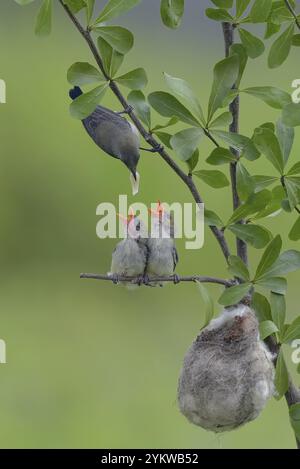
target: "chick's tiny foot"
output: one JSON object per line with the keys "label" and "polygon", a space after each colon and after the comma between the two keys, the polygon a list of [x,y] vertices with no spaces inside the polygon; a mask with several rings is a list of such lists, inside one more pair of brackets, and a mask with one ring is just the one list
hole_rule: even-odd
{"label": "chick's tiny foot", "polygon": [[112,274],[111,277],[114,285],[117,285],[119,282],[119,278],[118,274]]}
{"label": "chick's tiny foot", "polygon": [[139,287],[140,286],[144,284],[144,275],[141,275],[137,277],[137,279],[136,283]]}
{"label": "chick's tiny foot", "polygon": [[180,279],[178,275],[176,274],[174,274],[173,277],[173,281],[175,285],[180,283]]}
{"label": "chick's tiny foot", "polygon": [[150,282],[149,276],[148,274],[144,274],[143,279],[144,284],[148,286]]}
{"label": "chick's tiny foot", "polygon": [[146,151],[152,153],[158,153],[164,150],[164,147],[161,145],[159,144],[154,147],[150,148],[148,148],[140,147],[140,150]]}
{"label": "chick's tiny foot", "polygon": [[125,107],[123,111],[116,113],[119,115],[129,114],[133,111],[133,107],[129,105],[126,107]]}

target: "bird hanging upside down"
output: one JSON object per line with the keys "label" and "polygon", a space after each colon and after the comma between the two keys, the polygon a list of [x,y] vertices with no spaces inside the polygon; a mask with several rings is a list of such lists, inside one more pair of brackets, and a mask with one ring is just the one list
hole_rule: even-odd
{"label": "bird hanging upside down", "polygon": [[[137,166],[140,156],[140,140],[138,131],[135,126],[124,118],[118,113],[99,105],[98,105],[94,112],[82,121],[87,132],[96,144],[105,152],[111,156],[120,160],[125,164],[131,173],[130,178],[134,195],[138,193],[139,185],[139,175],[137,171]],[[69,93],[70,97],[74,100],[84,93],[77,85]]]}

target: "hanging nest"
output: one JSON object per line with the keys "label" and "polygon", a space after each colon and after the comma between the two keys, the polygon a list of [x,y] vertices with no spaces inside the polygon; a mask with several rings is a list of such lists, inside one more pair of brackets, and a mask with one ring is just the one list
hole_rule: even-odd
{"label": "hanging nest", "polygon": [[179,408],[185,417],[192,423],[205,429],[217,432],[231,431],[256,418],[264,408],[269,398],[274,394],[274,375],[273,356],[259,337],[258,321],[253,310],[249,307],[241,304],[224,310],[220,316],[203,329],[187,352],[179,380],[178,393]]}

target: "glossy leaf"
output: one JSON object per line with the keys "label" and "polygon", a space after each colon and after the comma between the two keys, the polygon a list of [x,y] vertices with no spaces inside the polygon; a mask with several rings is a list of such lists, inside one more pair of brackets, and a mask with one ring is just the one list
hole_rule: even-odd
{"label": "glossy leaf", "polygon": [[257,37],[248,31],[242,28],[239,28],[239,33],[241,41],[246,50],[249,57],[253,59],[254,59],[262,55],[265,49],[264,43]]}
{"label": "glossy leaf", "polygon": [[142,89],[147,85],[148,81],[148,79],[145,70],[142,68],[138,68],[136,69],[131,71],[123,75],[116,78],[115,77],[115,81],[124,86],[130,89],[134,90],[138,90]]}
{"label": "glossy leaf", "polygon": [[73,85],[77,85],[79,86],[93,83],[105,80],[102,74],[94,67],[88,63],[84,62],[77,62],[72,65],[69,69],[67,75],[68,82]]}
{"label": "glossy leaf", "polygon": [[262,249],[267,245],[271,238],[270,232],[261,226],[251,224],[247,225],[239,224],[234,225],[228,225],[228,229],[238,238],[244,241],[252,246],[257,249]]}
{"label": "glossy leaf", "polygon": [[132,49],[134,42],[134,36],[129,30],[122,27],[116,26],[103,26],[93,29],[101,37],[115,50],[121,54],[126,54]]}
{"label": "glossy leaf", "polygon": [[259,322],[268,321],[268,320],[272,320],[270,303],[266,297],[260,293],[256,292],[254,292],[252,299],[252,306],[258,318]]}
{"label": "glossy leaf", "polygon": [[290,104],[289,104],[283,108],[282,119],[283,123],[287,126],[291,127],[295,127],[300,126],[300,104],[292,103]]}
{"label": "glossy leaf", "polygon": [[150,107],[142,91],[139,91],[135,90],[137,91],[132,91],[128,96],[128,100],[129,104],[133,107],[134,111],[137,115],[148,128],[149,130],[151,127],[151,112]]}
{"label": "glossy leaf", "polygon": [[236,256],[230,256],[228,260],[229,265],[228,269],[231,274],[238,278],[240,278],[245,281],[250,281],[250,274],[248,269],[244,262],[242,261],[240,257]]}
{"label": "glossy leaf", "polygon": [[269,321],[264,321],[259,324],[259,328],[260,338],[262,340],[264,340],[271,335],[279,331],[278,330],[278,329],[274,322],[267,320]]}
{"label": "glossy leaf", "polygon": [[272,0],[255,0],[251,10],[250,13],[250,18],[252,23],[262,23],[266,21],[269,16],[272,6]]}
{"label": "glossy leaf", "polygon": [[270,243],[263,254],[256,271],[255,275],[255,279],[258,279],[265,275],[266,273],[271,267],[275,262],[279,256],[282,246],[282,242],[281,238],[278,234]]}
{"label": "glossy leaf", "polygon": [[246,158],[251,161],[256,160],[260,156],[259,152],[251,139],[243,135],[225,131],[217,130],[212,130],[211,132],[213,136],[219,138],[238,151]]}
{"label": "glossy leaf", "polygon": [[203,132],[201,128],[189,128],[191,129],[186,129],[179,132],[172,137],[170,142],[172,147],[176,152],[178,156],[182,161],[186,161],[190,159],[199,145],[200,141],[203,136]]}
{"label": "glossy leaf", "polygon": [[291,98],[290,94],[284,91],[274,87],[270,86],[262,86],[258,87],[254,87],[245,89],[242,91],[260,99],[270,106],[276,109],[281,109],[287,104],[291,103]]}
{"label": "glossy leaf", "polygon": [[270,68],[274,68],[278,67],[283,64],[283,63],[287,58],[289,54],[292,45],[292,41],[294,32],[294,24],[291,24],[277,39],[271,47],[268,59],[268,64]]}
{"label": "glossy leaf", "polygon": [[219,8],[217,9],[211,8],[207,8],[206,11],[206,16],[210,19],[217,21],[226,22],[230,22],[234,19],[226,9]]}
{"label": "glossy leaf", "polygon": [[219,299],[219,303],[224,306],[228,306],[235,305],[241,301],[248,293],[250,289],[251,285],[252,284],[248,282],[246,283],[245,283],[228,288],[225,290]]}
{"label": "glossy leaf", "polygon": [[226,187],[230,185],[228,180],[227,178],[222,172],[213,170],[198,170],[200,171],[195,171],[193,174],[199,178],[209,186],[217,189]]}
{"label": "glossy leaf", "polygon": [[275,293],[271,293],[270,300],[271,310],[273,322],[275,323],[278,328],[279,331],[282,331],[285,322],[286,312],[286,306],[285,299],[284,295],[277,294]]}
{"label": "glossy leaf", "polygon": [[97,43],[98,41],[98,47],[101,57],[103,61],[105,71],[110,77],[114,77],[117,72],[122,64],[124,59],[124,55],[119,53],[119,52],[114,50],[102,37],[99,37]]}
{"label": "glossy leaf", "polygon": [[295,133],[294,129],[291,127],[286,126],[281,119],[279,119],[276,124],[276,133],[281,149],[283,157],[284,163],[285,164],[286,164],[288,160],[293,146]]}
{"label": "glossy leaf", "polygon": [[300,317],[297,317],[292,323],[286,330],[282,339],[283,343],[289,343],[296,339],[300,339]]}
{"label": "glossy leaf", "polygon": [[94,24],[103,23],[120,16],[133,8],[142,1],[140,0],[109,0],[100,14],[97,18]]}
{"label": "glossy leaf", "polygon": [[218,147],[214,149],[210,155],[206,160],[208,164],[216,166],[230,163],[236,161],[236,159],[230,150],[220,147]]}
{"label": "glossy leaf", "polygon": [[188,109],[184,106],[172,95],[168,93],[164,92],[155,92],[150,94],[148,98],[149,102],[154,109],[160,114],[165,117],[177,117],[181,121],[186,123],[192,126],[199,126],[199,122],[194,117]]}
{"label": "glossy leaf", "polygon": [[289,234],[289,239],[293,241],[298,241],[300,238],[300,216],[299,216],[293,226]]}
{"label": "glossy leaf", "polygon": [[273,292],[281,295],[285,295],[287,290],[287,282],[285,278],[275,277],[266,277],[268,278],[260,279],[254,283]]}
{"label": "glossy leaf", "polygon": [[275,384],[276,390],[277,392],[275,397],[279,399],[282,398],[288,389],[289,385],[289,381],[287,368],[285,362],[282,349],[281,349],[278,356],[277,360],[275,376]]}
{"label": "glossy leaf", "polygon": [[81,120],[89,116],[94,111],[104,95],[109,84],[106,83],[88,92],[83,94],[77,98],[71,103],[70,108],[70,112],[73,117]]}
{"label": "glossy leaf", "polygon": [[161,7],[160,11],[162,20],[165,25],[166,26],[172,29],[176,28],[180,25],[181,21],[184,11],[184,0],[161,0]]}
{"label": "glossy leaf", "polygon": [[214,302],[208,290],[201,282],[197,281],[196,281],[199,292],[204,303],[205,309],[205,318],[203,327],[206,327],[214,316]]}
{"label": "glossy leaf", "polygon": [[282,152],[277,138],[275,134],[271,130],[264,128],[256,128],[254,135],[254,142],[256,146],[267,158],[272,164],[278,172],[282,175],[284,170],[284,164]]}
{"label": "glossy leaf", "polygon": [[50,34],[52,25],[52,0],[43,0],[42,4],[39,10],[36,20],[35,30],[35,34],[41,36],[45,36]]}

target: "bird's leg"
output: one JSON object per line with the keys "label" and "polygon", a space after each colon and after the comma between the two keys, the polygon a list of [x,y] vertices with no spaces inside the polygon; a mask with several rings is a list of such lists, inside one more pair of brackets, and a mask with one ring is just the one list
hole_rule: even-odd
{"label": "bird's leg", "polygon": [[115,273],[111,275],[112,280],[114,285],[117,285],[119,282],[119,278],[118,274],[115,274]]}
{"label": "bird's leg", "polygon": [[153,153],[158,153],[164,150],[164,147],[161,145],[159,144],[154,147],[152,148],[146,148],[140,147],[140,151],[141,150]]}
{"label": "bird's leg", "polygon": [[143,281],[146,286],[149,286],[150,281],[149,279],[149,275],[146,273],[144,273],[143,277]]}
{"label": "bird's leg", "polygon": [[173,276],[173,281],[175,285],[180,283],[180,279],[179,277],[175,272]]}
{"label": "bird's leg", "polygon": [[119,112],[116,113],[119,115],[129,114],[133,111],[133,107],[129,105],[126,107],[125,107],[123,111]]}
{"label": "bird's leg", "polygon": [[142,274],[141,276],[140,274],[137,278],[136,283],[139,287],[140,286],[144,284],[144,275]]}

